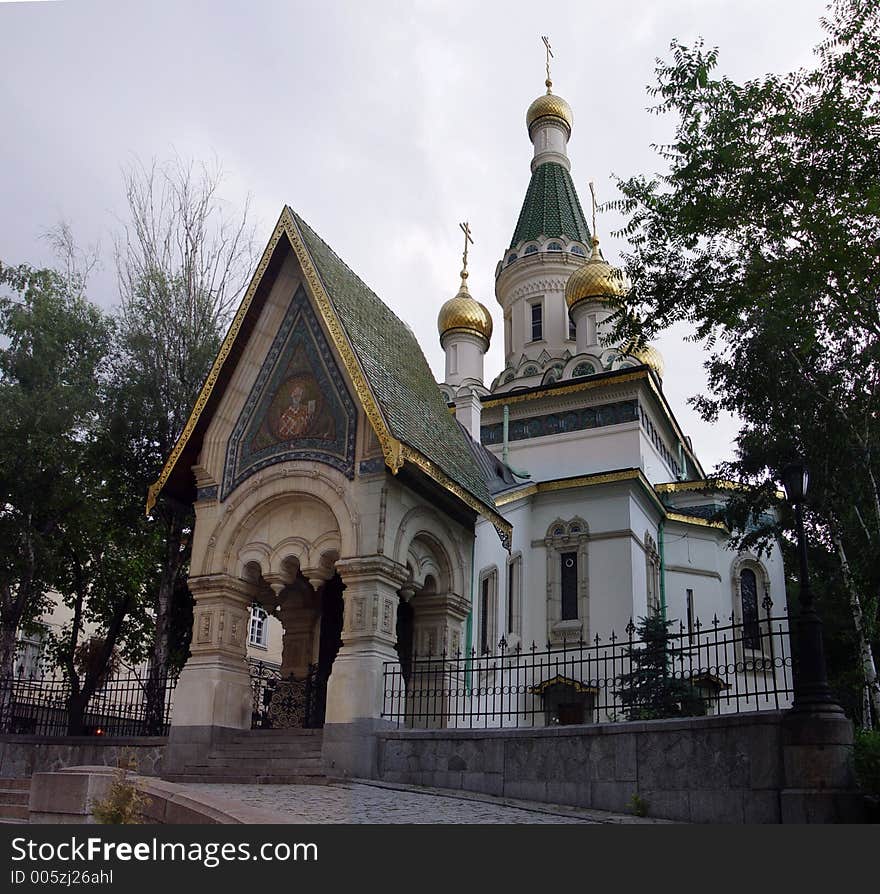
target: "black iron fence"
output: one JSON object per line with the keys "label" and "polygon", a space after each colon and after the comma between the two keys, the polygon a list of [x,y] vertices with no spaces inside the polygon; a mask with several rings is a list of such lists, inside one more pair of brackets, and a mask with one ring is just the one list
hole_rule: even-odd
{"label": "black iron fence", "polygon": [[326,680],[319,672],[317,665],[311,665],[306,675],[300,679],[292,675],[283,677],[278,666],[248,659],[253,696],[252,729],[284,728],[319,728],[323,726],[326,696]]}
{"label": "black iron fence", "polygon": [[0,732],[46,736],[61,736],[73,734],[96,736],[127,736],[168,735],[173,696],[177,680],[176,675],[163,672],[156,675],[130,673],[116,676],[109,680],[87,699],[77,699],[70,681],[61,676],[46,673],[36,676],[0,679]]}
{"label": "black iron fence", "polygon": [[385,663],[383,718],[404,726],[419,728],[492,728],[625,721],[788,708],[793,698],[792,660],[787,616],[771,617],[722,625],[717,618],[705,626],[697,619],[689,628],[679,623],[639,638],[631,621],[624,636],[595,637],[589,642],[548,643],[546,647],[510,648],[503,638],[496,654],[462,654],[415,657],[403,663]]}

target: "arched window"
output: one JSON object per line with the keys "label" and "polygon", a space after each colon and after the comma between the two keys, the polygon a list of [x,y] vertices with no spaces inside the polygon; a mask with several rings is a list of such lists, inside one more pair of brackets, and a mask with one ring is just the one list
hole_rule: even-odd
{"label": "arched window", "polygon": [[660,584],[660,559],[656,543],[651,535],[646,533],[645,540],[647,603],[647,610],[649,615],[660,615],[661,611]]}
{"label": "arched window", "polygon": [[588,527],[583,519],[575,518],[568,521],[559,518],[548,529],[544,542],[547,554],[547,608],[548,642],[555,643],[588,639],[589,627],[588,581],[587,564]]}
{"label": "arched window", "polygon": [[523,376],[532,376],[537,375],[539,371],[537,367],[531,365],[526,367],[523,371]]}
{"label": "arched window", "polygon": [[498,641],[496,625],[498,572],[496,567],[492,567],[481,572],[479,579],[478,610],[478,638],[477,647],[480,654],[491,654],[495,651]]}
{"label": "arched window", "polygon": [[556,251],[561,252],[563,249],[561,244],[557,242],[551,242],[547,247],[547,251]]}
{"label": "arched window", "polygon": [[538,252],[537,246],[533,245],[529,245],[524,251],[524,255],[530,255]]}
{"label": "arched window", "polygon": [[576,365],[573,371],[573,378],[582,377],[595,374],[595,369],[592,364],[584,362]]}
{"label": "arched window", "polygon": [[758,597],[757,578],[755,572],[750,568],[744,568],[740,575],[740,592],[742,631],[743,644],[745,648],[756,650],[760,649],[760,631],[758,607]]}
{"label": "arched window", "polygon": [[514,261],[519,257],[516,253],[512,253],[508,256],[507,261],[508,265]]}
{"label": "arched window", "polygon": [[508,372],[503,379],[503,383],[506,384],[511,382],[514,380],[515,376],[514,372]]}
{"label": "arched window", "polygon": [[584,257],[585,257],[585,253],[584,249],[580,246],[575,244],[570,249],[571,253]]}

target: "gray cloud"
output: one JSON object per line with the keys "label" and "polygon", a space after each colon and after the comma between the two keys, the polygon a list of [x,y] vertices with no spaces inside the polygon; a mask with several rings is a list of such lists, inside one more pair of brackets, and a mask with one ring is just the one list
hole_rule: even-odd
{"label": "gray cloud", "polygon": [[[530,146],[524,124],[525,109],[543,88],[542,33],[549,33],[555,50],[554,89],[571,103],[575,117],[570,151],[573,175],[583,197],[588,179],[595,179],[602,200],[616,195],[612,177],[659,169],[650,144],[670,136],[670,123],[647,113],[655,57],[664,56],[672,37],[721,46],[721,69],[737,80],[809,64],[825,0],[627,0],[618,4],[498,2],[476,4],[435,0],[378,3],[218,2],[0,4],[4,57],[0,104],[4,112],[4,138],[0,143],[0,257],[6,262],[51,260],[40,233],[63,217],[71,221],[80,242],[102,241],[106,268],[94,281],[93,297],[108,307],[116,301],[109,236],[124,212],[119,167],[132,159],[171,154],[221,159],[227,174],[225,194],[234,207],[251,194],[261,240],[266,239],[285,201],[298,210],[415,331],[436,374],[443,371],[435,318],[440,305],[457,290],[461,248],[457,221],[469,218],[477,242],[471,254],[471,289],[501,319],[493,295],[494,266],[509,241],[529,177]],[[667,360],[665,393],[708,468],[728,455],[736,426],[731,418],[709,428],[684,404],[703,384],[701,349],[676,329],[658,342]],[[599,222],[607,255],[613,259],[623,246],[609,234],[621,222],[610,215]],[[497,337],[486,363],[490,378],[502,367],[501,339]]]}

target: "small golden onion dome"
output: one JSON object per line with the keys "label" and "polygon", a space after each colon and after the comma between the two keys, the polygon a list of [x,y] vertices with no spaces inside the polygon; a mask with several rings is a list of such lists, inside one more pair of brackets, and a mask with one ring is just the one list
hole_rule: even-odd
{"label": "small golden onion dome", "polygon": [[599,240],[594,237],[592,241],[593,247],[591,257],[569,277],[565,290],[565,299],[569,310],[582,301],[589,300],[615,300],[624,296],[627,290],[626,281],[621,271],[613,267],[600,256],[599,249]]}
{"label": "small golden onion dome", "polygon": [[573,121],[573,114],[570,106],[564,99],[550,92],[548,86],[548,92],[540,96],[532,102],[527,111],[526,118],[527,128],[530,132],[534,123],[543,118],[553,118],[560,119],[566,126],[570,134]]}
{"label": "small golden onion dome", "polygon": [[633,342],[630,342],[620,348],[622,354],[636,360],[640,363],[646,365],[654,371],[658,377],[662,380],[665,368],[665,364],[661,353],[654,347],[650,345],[645,345],[641,348],[635,347]]}
{"label": "small golden onion dome", "polygon": [[438,330],[441,337],[452,331],[458,331],[467,332],[483,338],[488,342],[491,338],[493,327],[492,319],[489,310],[481,303],[471,296],[463,279],[461,288],[455,296],[444,303],[439,313],[438,320]]}

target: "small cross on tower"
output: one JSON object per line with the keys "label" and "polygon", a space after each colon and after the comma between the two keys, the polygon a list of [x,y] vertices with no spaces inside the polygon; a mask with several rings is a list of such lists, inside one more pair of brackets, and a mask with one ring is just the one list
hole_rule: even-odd
{"label": "small cross on tower", "polygon": [[596,227],[597,203],[594,181],[589,181],[589,185],[592,201],[592,234],[593,238],[597,238]]}
{"label": "small cross on tower", "polygon": [[542,36],[542,40],[545,46],[546,56],[546,85],[548,94],[551,92],[552,82],[550,74],[550,59],[553,58],[553,54],[550,42],[548,36]]}
{"label": "small cross on tower", "polygon": [[459,225],[465,237],[463,257],[463,267],[461,275],[463,280],[467,279],[468,274],[467,271],[468,244],[473,244],[473,240],[468,222],[461,222]]}

